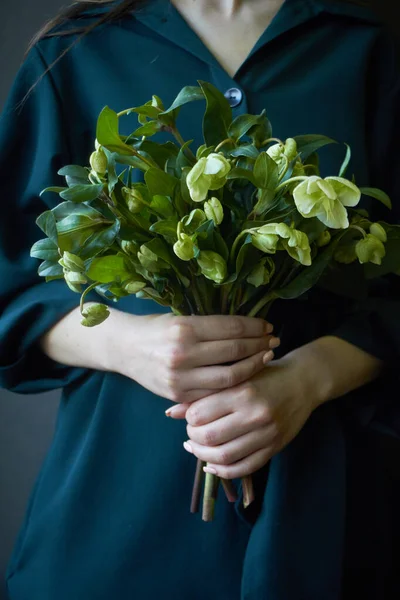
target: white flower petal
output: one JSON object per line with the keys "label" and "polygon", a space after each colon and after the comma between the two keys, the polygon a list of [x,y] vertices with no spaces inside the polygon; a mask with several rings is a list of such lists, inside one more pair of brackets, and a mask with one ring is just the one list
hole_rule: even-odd
{"label": "white flower petal", "polygon": [[359,188],[353,183],[345,178],[337,177],[331,176],[333,177],[327,177],[325,181],[329,181],[332,185],[341,203],[345,206],[356,206],[360,200],[361,196],[361,192]]}

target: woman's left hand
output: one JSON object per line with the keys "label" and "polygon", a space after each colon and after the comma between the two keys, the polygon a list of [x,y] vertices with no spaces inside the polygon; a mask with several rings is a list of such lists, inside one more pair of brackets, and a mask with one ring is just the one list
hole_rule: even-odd
{"label": "woman's left hand", "polygon": [[264,466],[272,456],[284,448],[300,431],[312,412],[321,400],[316,394],[316,387],[312,383],[298,352],[268,364],[265,370],[239,386],[218,392],[191,404],[181,405],[170,416],[187,419],[187,432],[189,439],[185,444],[185,449],[207,463],[207,469],[214,469],[218,476],[228,479],[239,478],[249,475]]}

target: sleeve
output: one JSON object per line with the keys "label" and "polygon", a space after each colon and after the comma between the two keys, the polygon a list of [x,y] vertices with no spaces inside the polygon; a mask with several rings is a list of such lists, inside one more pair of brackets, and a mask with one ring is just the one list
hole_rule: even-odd
{"label": "sleeve", "polygon": [[[400,154],[399,150],[400,132],[400,73],[397,62],[396,52],[388,35],[383,35],[374,49],[367,85],[367,99],[369,107],[366,126],[369,151],[369,168],[371,175],[371,185],[382,189],[388,193],[392,200],[392,211],[387,209],[377,201],[373,201],[373,210],[369,212],[372,219],[400,224]],[[398,368],[400,356],[400,277],[393,274],[370,281],[368,297],[365,301],[355,304],[351,314],[336,330],[334,334],[384,361],[388,367]]]}
{"label": "sleeve", "polygon": [[46,283],[36,274],[40,262],[30,257],[30,249],[33,243],[44,236],[34,222],[41,212],[53,207],[49,203],[54,200],[55,194],[45,194],[43,200],[39,195],[41,190],[50,185],[57,185],[57,170],[70,162],[65,122],[63,118],[61,103],[51,75],[47,73],[37,84],[34,90],[30,90],[43,74],[47,68],[39,49],[35,46],[22,66],[12,88],[0,121],[0,172],[2,204],[2,216],[0,226],[0,386],[18,393],[34,393],[58,388],[71,384],[86,373],[85,369],[66,367],[51,360],[40,351],[38,339],[59,320],[79,304],[79,297],[69,290],[62,280]]}
{"label": "sleeve", "polygon": [[[391,274],[370,281],[367,299],[354,304],[346,317],[332,333],[334,335],[354,345],[385,362],[384,374],[366,390],[358,390],[355,396],[358,407],[358,415],[362,421],[369,421],[369,425],[400,437],[400,414],[398,402],[400,347],[400,275]],[[392,201],[391,212],[377,201],[373,201],[373,209],[369,214],[374,221],[381,220],[391,223],[400,224],[400,155],[399,151],[400,131],[400,71],[398,67],[397,54],[388,36],[384,35],[374,48],[366,92],[369,109],[367,113],[367,140],[369,151],[371,185],[382,189],[388,193]],[[362,413],[368,403],[369,411]],[[365,419],[365,413],[370,416]]]}

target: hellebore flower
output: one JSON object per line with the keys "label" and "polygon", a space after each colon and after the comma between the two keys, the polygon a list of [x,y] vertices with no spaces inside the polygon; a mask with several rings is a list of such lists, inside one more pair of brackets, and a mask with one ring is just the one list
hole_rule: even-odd
{"label": "hellebore flower", "polygon": [[340,177],[328,177],[324,179],[317,176],[311,176],[296,186],[293,192],[293,196],[297,209],[302,216],[306,218],[316,217],[328,227],[338,229],[343,229],[349,227],[348,215],[345,207],[348,206],[352,207],[357,205],[361,197],[361,193],[358,187],[350,181]]}
{"label": "hellebore flower", "polygon": [[226,158],[220,153],[212,153],[205,157],[200,158],[188,174],[186,182],[189,189],[190,195],[194,202],[200,202],[206,199],[209,190],[214,190],[219,189],[225,185],[227,175],[231,168],[230,164]]}

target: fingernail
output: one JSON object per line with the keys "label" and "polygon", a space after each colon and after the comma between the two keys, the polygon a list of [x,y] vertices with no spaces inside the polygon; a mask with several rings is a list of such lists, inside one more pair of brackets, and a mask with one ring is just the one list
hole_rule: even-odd
{"label": "fingernail", "polygon": [[272,337],[269,343],[269,347],[272,349],[279,347],[281,343],[280,339],[276,337]]}
{"label": "fingernail", "polygon": [[193,449],[189,443],[188,442],[184,442],[183,445],[186,451],[190,452],[188,453],[193,453]]}
{"label": "fingernail", "polygon": [[178,407],[174,406],[172,407],[171,407],[165,411],[165,415],[168,417],[172,417],[173,416],[176,411],[177,413],[177,408]]}
{"label": "fingernail", "polygon": [[273,325],[271,323],[267,322],[265,322],[264,327],[264,331],[267,335],[268,334],[272,333],[273,329]]}
{"label": "fingernail", "polygon": [[206,466],[208,467],[203,467],[203,470],[204,472],[216,475],[217,473],[217,472],[214,468],[210,467]]}
{"label": "fingernail", "polygon": [[274,354],[271,350],[264,354],[263,359],[263,363],[266,364],[271,361],[274,358]]}

